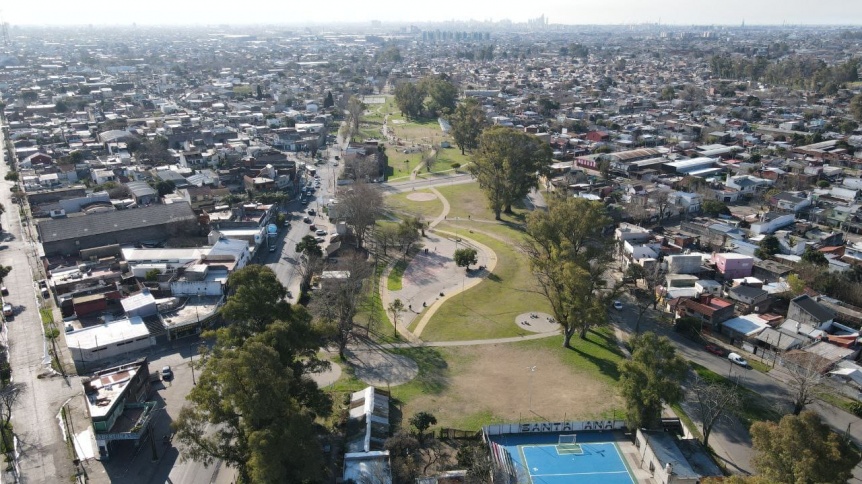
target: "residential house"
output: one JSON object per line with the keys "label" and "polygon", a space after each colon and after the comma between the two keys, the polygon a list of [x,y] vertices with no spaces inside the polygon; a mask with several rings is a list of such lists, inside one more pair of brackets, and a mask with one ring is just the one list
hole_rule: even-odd
{"label": "residential house", "polygon": [[728,298],[735,302],[740,310],[746,312],[750,311],[758,313],[762,313],[767,311],[769,306],[769,295],[767,291],[761,288],[742,284],[731,288],[728,292]]}
{"label": "residential house", "polygon": [[681,298],[669,301],[669,305],[678,317],[690,317],[698,319],[705,323],[708,327],[715,331],[719,330],[721,323],[733,317],[734,311],[734,304],[732,301],[723,299],[712,295],[701,295],[697,299]]}
{"label": "residential house", "polygon": [[713,256],[713,261],[719,274],[726,280],[736,279],[750,276],[752,272],[753,262],[753,257],[733,253],[715,253]]}
{"label": "residential house", "polygon": [[805,294],[792,298],[788,310],[787,319],[797,321],[820,329],[827,324],[835,320],[836,313]]}
{"label": "residential house", "polygon": [[770,203],[778,209],[796,213],[810,206],[811,206],[811,199],[803,192],[782,192],[777,194],[770,199]]}

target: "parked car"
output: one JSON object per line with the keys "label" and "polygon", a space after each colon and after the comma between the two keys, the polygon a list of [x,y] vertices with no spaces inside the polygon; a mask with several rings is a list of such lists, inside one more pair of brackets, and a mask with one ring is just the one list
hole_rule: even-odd
{"label": "parked car", "polygon": [[613,302],[613,305],[614,309],[618,310],[622,310],[623,308],[621,301],[617,300]]}
{"label": "parked car", "polygon": [[313,232],[317,230],[317,229],[316,225],[312,224],[310,225],[309,226],[309,230]]}
{"label": "parked car", "polygon": [[736,364],[743,367],[748,367],[748,362],[742,357],[739,354],[731,352],[727,356],[728,359],[735,364]]}
{"label": "parked car", "polygon": [[173,373],[171,367],[169,366],[164,366],[161,370],[161,375],[162,379],[166,381],[170,381],[173,377]]}
{"label": "parked car", "polygon": [[316,238],[315,236],[315,241],[319,244],[326,242],[324,237],[317,236]]}
{"label": "parked car", "polygon": [[309,217],[307,216],[303,218],[303,222],[309,224],[313,223],[312,222],[312,219]]}
{"label": "parked car", "polygon": [[323,229],[319,229],[314,233],[318,236],[325,236],[327,235],[327,231]]}
{"label": "parked car", "polygon": [[5,317],[9,317],[13,316],[14,311],[12,305],[8,303],[3,303],[2,310],[3,308],[3,314]]}
{"label": "parked car", "polygon": [[726,353],[725,349],[717,345],[710,344],[705,346],[705,350],[708,352],[722,357],[726,355]]}
{"label": "parked car", "polygon": [[311,208],[310,207],[307,211],[308,215],[312,216],[316,215],[316,213],[315,209]]}
{"label": "parked car", "polygon": [[5,296],[9,294],[9,292],[6,286],[2,286],[1,288],[0,286],[0,294],[1,294]]}

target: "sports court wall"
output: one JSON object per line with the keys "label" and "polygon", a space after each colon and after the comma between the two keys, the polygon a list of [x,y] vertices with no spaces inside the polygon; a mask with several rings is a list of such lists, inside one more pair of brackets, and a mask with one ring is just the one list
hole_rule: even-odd
{"label": "sports court wall", "polygon": [[511,434],[534,433],[554,433],[588,431],[600,431],[623,430],[625,427],[625,421],[621,420],[597,420],[595,421],[567,421],[495,424],[482,427],[484,434],[489,436]]}

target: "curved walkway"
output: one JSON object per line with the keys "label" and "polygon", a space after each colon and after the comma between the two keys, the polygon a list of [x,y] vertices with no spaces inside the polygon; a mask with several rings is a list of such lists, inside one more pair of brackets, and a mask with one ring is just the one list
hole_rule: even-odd
{"label": "curved walkway", "polygon": [[[448,262],[450,277],[443,278],[448,288],[439,292],[440,295],[431,305],[423,315],[413,332],[414,336],[419,337],[430,319],[444,303],[452,297],[477,285],[481,282],[493,271],[497,264],[497,257],[495,252],[490,248],[471,239],[465,238],[455,233],[444,231],[437,231],[437,233],[453,236],[437,239],[445,242],[440,249],[444,250],[449,249],[453,255],[457,248],[459,239],[478,249],[479,266],[485,265],[486,269],[475,274],[480,277],[471,277],[461,268],[455,266],[453,258],[448,258]],[[458,273],[461,273],[461,285],[458,284]]]}
{"label": "curved walkway", "polygon": [[[421,341],[419,337],[430,319],[444,302],[453,296],[477,285],[496,267],[497,261],[496,253],[488,247],[473,240],[451,232],[431,230],[447,218],[451,208],[447,199],[434,187],[429,187],[430,191],[440,199],[443,205],[441,212],[430,222],[425,242],[425,248],[417,254],[409,264],[402,278],[410,283],[398,291],[388,291],[388,278],[394,267],[394,262],[385,269],[379,280],[379,288],[382,306],[387,309],[390,303],[396,299],[401,299],[408,308],[400,317],[398,321],[392,321],[391,314],[387,311],[389,321],[403,338],[414,343]],[[455,266],[453,255],[459,243],[476,248],[480,266],[486,266],[485,271],[475,271],[469,276],[464,269]],[[415,318],[421,314],[421,319],[412,333],[408,328]]]}

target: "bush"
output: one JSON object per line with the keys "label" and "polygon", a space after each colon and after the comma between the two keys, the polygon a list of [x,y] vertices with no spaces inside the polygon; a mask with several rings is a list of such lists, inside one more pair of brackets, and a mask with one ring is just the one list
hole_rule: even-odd
{"label": "bush", "polygon": [[852,413],[858,417],[862,417],[862,402],[858,401],[853,401],[847,404],[847,409]]}
{"label": "bush", "polygon": [[451,164],[451,167],[456,170],[460,168],[461,166],[461,164],[457,162]]}

